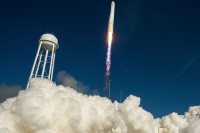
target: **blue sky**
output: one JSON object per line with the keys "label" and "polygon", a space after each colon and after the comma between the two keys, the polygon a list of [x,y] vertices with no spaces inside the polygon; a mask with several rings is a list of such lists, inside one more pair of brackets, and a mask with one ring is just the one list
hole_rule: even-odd
{"label": "blue sky", "polygon": [[[142,101],[142,107],[156,116],[162,116],[174,112],[183,113],[192,105],[200,105],[200,69],[200,16],[199,1],[173,0],[164,1],[156,0],[128,0],[122,1],[116,0],[116,9],[114,35],[112,54],[111,81],[111,100],[119,100],[121,90],[123,93],[123,99],[132,94],[141,97]],[[26,1],[20,0],[11,4],[8,1],[1,2],[0,9],[0,14],[1,18],[0,25],[0,47],[1,45],[0,54],[0,83],[8,85],[19,85],[25,87],[27,82],[38,45],[38,40],[43,33],[53,33],[58,38],[60,47],[57,52],[54,77],[54,81],[58,72],[63,70],[68,72],[78,80],[89,86],[91,90],[98,89],[103,91],[105,76],[106,34],[111,1],[107,0],[90,0],[84,1],[78,0],[74,1],[70,0],[62,1],[37,1]]]}

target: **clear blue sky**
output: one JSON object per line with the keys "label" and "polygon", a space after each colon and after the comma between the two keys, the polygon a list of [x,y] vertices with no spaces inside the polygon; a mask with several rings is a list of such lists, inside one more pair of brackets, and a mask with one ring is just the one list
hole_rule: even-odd
{"label": "clear blue sky", "polygon": [[[157,0],[116,0],[116,10],[113,49],[112,50],[112,62],[111,75],[112,85],[111,96],[112,100],[119,100],[120,91],[123,91],[123,99],[131,94],[141,97],[142,101],[142,107],[156,116],[160,116],[168,114],[174,111],[180,113],[185,112],[190,105],[200,105],[200,20],[199,13],[200,15],[199,1],[177,0],[169,0],[165,1]],[[106,44],[106,33],[111,1],[107,0],[78,0],[54,1],[48,0],[38,1],[40,0],[28,1],[19,0],[11,3],[10,1],[2,1],[0,7],[0,68],[0,82],[9,85],[17,84],[21,86],[25,87],[31,68],[38,45],[39,38],[42,34],[47,32],[55,34],[59,40],[60,48],[57,52],[55,68],[55,76],[60,70],[65,70],[81,81],[90,86],[91,89],[103,89],[104,83]]]}

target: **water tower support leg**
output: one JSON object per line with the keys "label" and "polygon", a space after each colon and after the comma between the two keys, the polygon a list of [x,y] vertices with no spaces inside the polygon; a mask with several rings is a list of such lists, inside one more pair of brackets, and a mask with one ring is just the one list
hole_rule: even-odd
{"label": "water tower support leg", "polygon": [[54,52],[54,44],[53,46],[51,56],[50,69],[49,70],[48,79],[53,79],[51,78],[51,74],[52,72],[51,73],[52,69],[53,62]]}
{"label": "water tower support leg", "polygon": [[29,86],[30,79],[32,78],[35,67],[38,57],[41,47],[42,41],[41,41],[39,45],[37,53],[35,58],[34,63],[32,67],[31,73],[29,78],[28,83],[26,88],[30,87]]}
{"label": "water tower support leg", "polygon": [[53,53],[53,63],[51,73],[51,82],[53,79],[53,74],[55,61],[55,50]]}

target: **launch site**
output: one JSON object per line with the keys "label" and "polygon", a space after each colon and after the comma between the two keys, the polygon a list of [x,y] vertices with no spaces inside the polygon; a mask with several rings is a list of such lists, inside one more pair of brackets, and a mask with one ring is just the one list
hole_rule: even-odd
{"label": "launch site", "polygon": [[116,0],[93,0],[83,1],[79,0],[73,1],[68,0],[64,1],[39,0],[29,1],[20,0],[11,2],[7,1],[2,1],[0,5],[0,14],[1,18],[0,25],[0,43],[1,47],[0,56],[0,133],[200,133],[200,36],[200,16],[199,1],[191,1],[175,0],[171,1],[147,0],[128,0],[124,1]]}

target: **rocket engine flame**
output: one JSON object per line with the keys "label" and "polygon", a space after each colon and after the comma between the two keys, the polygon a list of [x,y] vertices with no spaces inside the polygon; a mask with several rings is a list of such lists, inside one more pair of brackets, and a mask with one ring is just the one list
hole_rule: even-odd
{"label": "rocket engine flame", "polygon": [[113,32],[108,32],[108,46],[111,46],[112,44],[113,36]]}
{"label": "rocket engine flame", "polygon": [[111,60],[111,51],[112,45],[113,35],[112,37],[113,33],[114,32],[108,32],[108,46],[107,53],[106,66],[106,76],[108,76],[109,78],[110,74]]}

